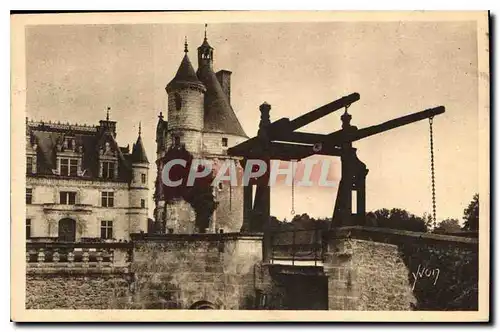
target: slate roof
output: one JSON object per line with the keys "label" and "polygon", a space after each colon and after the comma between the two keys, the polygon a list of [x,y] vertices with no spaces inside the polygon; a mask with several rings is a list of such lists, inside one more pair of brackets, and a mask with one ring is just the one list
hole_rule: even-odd
{"label": "slate roof", "polygon": [[247,137],[235,113],[214,72],[210,66],[204,66],[199,68],[197,74],[199,78],[203,83],[207,89],[205,93],[204,102],[204,131],[215,132],[230,134]]}
{"label": "slate roof", "polygon": [[167,91],[173,87],[177,85],[193,85],[198,87],[204,90],[203,84],[199,80],[186,52],[183,58],[176,74],[174,78],[168,83],[166,87]]}
{"label": "slate roof", "polygon": [[147,158],[146,153],[142,140],[141,136],[139,134],[137,141],[133,146],[132,152],[131,156],[130,161],[134,163],[149,163],[148,159]]}
{"label": "slate roof", "polygon": [[77,178],[99,180],[99,159],[100,147],[108,142],[112,150],[115,151],[118,161],[118,178],[113,181],[126,182],[130,181],[131,171],[131,155],[128,153],[129,147],[120,147],[114,138],[114,134],[110,131],[104,130],[98,126],[64,125],[36,122],[29,122],[27,124],[27,133],[32,143],[36,143],[37,167],[36,175],[54,175],[53,170],[57,169],[56,155],[57,157],[57,146],[58,142],[62,142],[66,136],[74,138],[76,147],[82,146],[83,150],[82,159],[82,170],[85,170],[84,175]]}

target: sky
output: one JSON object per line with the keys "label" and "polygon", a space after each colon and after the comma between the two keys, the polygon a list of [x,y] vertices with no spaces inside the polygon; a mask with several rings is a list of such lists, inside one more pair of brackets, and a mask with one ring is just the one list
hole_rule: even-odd
{"label": "sky", "polygon": [[[451,217],[461,220],[464,209],[478,190],[478,98],[477,43],[475,22],[409,22],[240,23],[208,25],[208,39],[214,50],[214,68],[232,70],[231,93],[232,105],[247,135],[252,138],[257,132],[260,114],[258,108],[264,100],[272,105],[271,121],[287,116],[291,119],[350,93],[358,92],[362,98],[349,108],[353,125],[361,128],[444,104],[447,113],[434,118],[434,133],[438,220]],[[117,121],[117,141],[123,147],[137,140],[138,124],[142,121],[142,137],[150,162],[156,158],[155,131],[159,112],[167,113],[165,85],[173,78],[183,56],[184,38],[188,38],[191,62],[197,68],[196,49],[203,40],[204,25],[200,24],[126,24],[120,25],[65,25],[29,26],[26,30],[27,116],[34,120],[95,124],[106,117],[106,108],[111,107],[110,119]],[[429,123],[425,120],[355,142],[359,157],[367,166],[367,211],[383,208],[403,208],[418,215],[431,211]],[[295,188],[294,211],[317,217],[331,217],[338,188]],[[271,213],[280,218],[291,218],[291,187],[279,186],[272,189]],[[340,129],[340,116],[342,112],[338,111],[300,130],[326,134]],[[153,162],[150,171],[151,195],[156,171]],[[339,172],[339,159],[332,157],[333,169]]]}

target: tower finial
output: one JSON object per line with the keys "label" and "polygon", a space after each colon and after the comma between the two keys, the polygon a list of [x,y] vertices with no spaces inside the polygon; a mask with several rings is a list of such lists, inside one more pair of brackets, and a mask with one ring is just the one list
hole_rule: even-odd
{"label": "tower finial", "polygon": [[204,38],[205,41],[207,41],[207,24],[205,23]]}
{"label": "tower finial", "polygon": [[187,36],[185,36],[184,51],[186,53],[188,53],[188,47]]}
{"label": "tower finial", "polygon": [[141,134],[141,122],[139,122],[139,134],[138,132],[140,138]]}
{"label": "tower finial", "polygon": [[106,117],[106,121],[109,121],[109,116],[110,108],[108,105],[107,110]]}

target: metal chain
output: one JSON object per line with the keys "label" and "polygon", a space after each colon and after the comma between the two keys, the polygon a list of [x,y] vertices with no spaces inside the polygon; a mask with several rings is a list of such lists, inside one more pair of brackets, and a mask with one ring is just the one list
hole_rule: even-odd
{"label": "metal chain", "polygon": [[433,117],[429,118],[430,140],[430,146],[431,168],[431,184],[432,202],[433,216],[432,214],[434,228],[436,228],[437,224],[436,217],[436,200],[435,181],[435,177],[434,156],[434,152],[433,131]]}
{"label": "metal chain", "polygon": [[292,207],[290,212],[292,216],[293,215],[295,214],[294,205],[294,192],[295,188],[294,184],[295,180],[295,171],[294,173],[295,160],[292,160],[292,198],[291,196],[292,202]]}

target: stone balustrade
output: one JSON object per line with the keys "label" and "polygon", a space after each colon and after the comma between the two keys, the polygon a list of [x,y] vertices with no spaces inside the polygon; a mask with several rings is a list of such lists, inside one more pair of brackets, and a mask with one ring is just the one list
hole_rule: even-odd
{"label": "stone balustrade", "polygon": [[120,242],[114,243],[68,243],[46,242],[26,242],[26,254],[27,272],[35,272],[54,273],[62,271],[74,272],[77,271],[92,272],[113,271],[118,270],[122,271],[127,270],[130,264],[132,255],[133,244]]}

